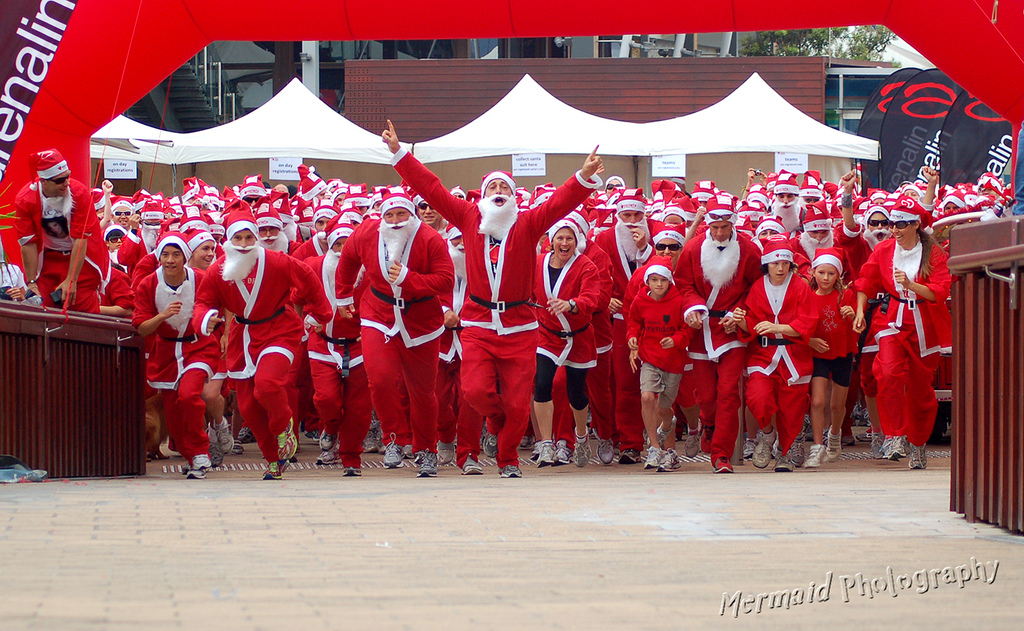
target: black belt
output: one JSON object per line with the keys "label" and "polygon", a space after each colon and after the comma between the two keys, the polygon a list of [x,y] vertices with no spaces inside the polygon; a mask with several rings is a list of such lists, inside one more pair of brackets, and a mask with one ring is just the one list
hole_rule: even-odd
{"label": "black belt", "polygon": [[182,337],[169,337],[161,336],[161,339],[165,340],[165,341],[177,343],[178,342],[185,343],[189,343],[197,341],[197,336],[194,334],[191,335]]}
{"label": "black belt", "polygon": [[426,296],[413,299],[395,298],[379,291],[375,288],[371,286],[370,289],[374,296],[387,303],[397,307],[402,310],[406,309],[408,305],[426,301],[435,297],[433,296]]}
{"label": "black belt", "polygon": [[51,252],[65,256],[69,256],[71,253],[71,251],[63,251],[51,249],[44,249],[44,252]]}
{"label": "black belt", "polygon": [[514,301],[510,302],[503,301],[493,302],[485,300],[473,294],[468,294],[471,300],[481,306],[497,312],[502,313],[513,307],[524,305],[535,307],[541,306],[529,300]]}
{"label": "black belt", "polygon": [[916,310],[917,299],[904,299],[897,296],[892,296],[890,297],[900,303],[908,305],[908,308],[912,310]]}
{"label": "black belt", "polygon": [[343,347],[342,360],[342,365],[341,369],[343,378],[347,378],[349,374],[350,354],[349,346],[357,342],[359,338],[334,338],[329,336],[322,332],[317,333],[325,340],[329,342]]}
{"label": "black belt", "polygon": [[769,338],[761,336],[758,336],[759,342],[762,347],[779,346],[786,346],[794,344],[793,340],[783,339]]}
{"label": "black belt", "polygon": [[587,323],[586,325],[576,330],[571,331],[567,332],[563,330],[555,330],[541,324],[543,328],[552,333],[563,339],[570,338],[575,336],[585,331],[590,327],[590,323]]}
{"label": "black belt", "polygon": [[724,318],[729,312],[722,310],[708,310],[708,317]]}
{"label": "black belt", "polygon": [[282,306],[273,313],[273,314],[266,318],[255,320],[248,319],[238,315],[233,316],[236,322],[245,325],[255,325],[265,323],[270,321],[284,313],[285,307]]}

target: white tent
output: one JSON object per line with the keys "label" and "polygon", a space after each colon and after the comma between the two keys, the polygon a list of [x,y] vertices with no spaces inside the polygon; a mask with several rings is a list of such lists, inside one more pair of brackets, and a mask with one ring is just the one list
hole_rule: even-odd
{"label": "white tent", "polygon": [[496,104],[473,121],[446,135],[414,145],[414,154],[424,163],[525,153],[566,154],[588,154],[596,145],[600,145],[599,152],[604,155],[645,155],[640,124],[605,119],[576,109],[555,98],[527,74]]}
{"label": "white tent", "polygon": [[695,113],[673,119],[643,124],[649,155],[749,152],[785,152],[845,158],[878,159],[878,142],[842,132],[820,123],[793,106],[771,88],[758,74],[754,73],[742,85],[721,101]]}
{"label": "white tent", "polygon": [[144,162],[153,162],[161,164],[172,164],[174,158],[172,149],[177,141],[187,135],[185,134],[162,130],[137,122],[122,115],[117,117],[92,135],[90,151],[91,158],[98,159],[133,160]]}

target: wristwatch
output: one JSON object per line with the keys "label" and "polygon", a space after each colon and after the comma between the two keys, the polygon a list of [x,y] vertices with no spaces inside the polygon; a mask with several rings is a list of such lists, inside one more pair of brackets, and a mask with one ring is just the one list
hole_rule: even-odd
{"label": "wristwatch", "polygon": [[574,313],[578,311],[578,309],[576,301],[572,299],[571,298],[568,302],[570,306],[570,312]]}

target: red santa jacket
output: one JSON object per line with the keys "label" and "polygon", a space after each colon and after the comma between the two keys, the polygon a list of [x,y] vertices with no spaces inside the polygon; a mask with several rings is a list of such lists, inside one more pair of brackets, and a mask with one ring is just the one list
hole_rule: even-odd
{"label": "red santa jacket", "polygon": [[586,240],[583,253],[594,263],[598,271],[598,281],[601,287],[601,296],[598,303],[598,307],[593,316],[592,324],[598,355],[611,351],[613,342],[612,327],[612,317],[608,310],[613,288],[611,260],[603,249],[596,245],[593,240]]}
{"label": "red santa jacket", "polygon": [[856,291],[848,289],[841,294],[836,289],[825,295],[820,295],[815,291],[811,290],[811,298],[818,316],[818,325],[810,337],[823,339],[829,346],[829,350],[822,353],[814,351],[813,356],[817,358],[828,359],[835,359],[857,352],[857,337],[852,328],[852,318],[844,318],[840,313],[843,307],[847,306],[856,309]]}
{"label": "red santa jacket", "polygon": [[76,239],[87,239],[84,263],[77,282],[79,290],[86,291],[98,287],[109,278],[109,255],[92,201],[90,188],[75,179],[68,179],[70,202],[63,213],[46,207],[45,214],[41,188],[38,179],[22,187],[14,199],[15,227],[20,245],[34,244],[38,246],[40,259],[38,269],[42,270],[45,264],[47,251],[70,252]]}
{"label": "red santa jacket", "polygon": [[[552,253],[546,253],[538,257],[534,287],[534,302],[539,305],[537,316],[541,329],[537,352],[549,358],[557,365],[563,365],[575,368],[591,368],[596,366],[597,351],[591,321],[600,301],[602,290],[597,268],[587,256],[576,253],[565,265],[558,276],[556,283],[552,286],[548,266]],[[568,312],[554,316],[547,309],[549,302],[553,297],[577,302],[577,313]]]}
{"label": "red santa jacket", "polygon": [[338,306],[354,305],[354,285],[361,266],[366,270],[362,282],[369,286],[360,301],[361,325],[375,328],[390,337],[400,337],[408,348],[437,339],[443,332],[443,312],[439,296],[451,291],[454,283],[454,268],[444,240],[437,232],[420,223],[403,251],[401,262],[404,271],[393,286],[388,280],[388,270],[391,263],[385,260],[386,248],[379,230],[380,219],[371,219],[360,224],[346,242],[336,274]]}
{"label": "red santa jacket", "polygon": [[[647,263],[655,251],[652,238],[665,227],[663,223],[648,219],[646,220],[649,236],[647,247],[642,251],[638,253],[634,268],[630,269],[630,263],[618,243],[615,228],[613,227],[598,234],[595,239],[595,244],[606,253],[610,261],[612,284],[612,298],[622,300],[628,283],[635,269],[640,267]],[[624,307],[615,315],[615,319],[624,319],[629,312]]]}
{"label": "red santa jacket", "polygon": [[733,232],[739,251],[730,281],[717,286],[707,279],[702,265],[702,253],[706,250],[709,257],[717,255],[709,230],[702,239],[695,237],[685,244],[676,265],[675,273],[676,285],[682,294],[687,313],[698,311],[704,314],[701,329],[695,332],[690,341],[689,354],[691,358],[713,361],[729,350],[745,346],[735,333],[726,333],[719,320],[742,301],[752,284],[762,277],[760,269],[760,250],[744,235]]}
{"label": "red santa jacket", "polygon": [[[339,255],[330,252],[324,255],[307,258],[304,262],[308,265],[319,282],[319,287],[332,309],[334,316],[319,333],[310,333],[307,343],[307,350],[310,359],[336,365],[339,370],[346,371],[362,364],[363,358],[361,353],[359,313],[358,308],[353,307],[352,317],[348,318],[342,317],[337,309],[336,272],[340,259]],[[353,298],[360,301],[367,286],[367,283],[358,283]]]}
{"label": "red santa jacket", "polygon": [[112,267],[110,271],[110,278],[101,296],[100,306],[117,306],[131,310],[134,306],[134,298],[129,278],[127,274],[117,269]]}
{"label": "red santa jacket", "polygon": [[[647,262],[644,266],[637,269],[628,282],[623,298],[623,303],[622,312],[629,313],[632,307],[632,303],[641,292],[646,293],[647,289],[643,279],[646,271],[648,267],[658,264],[663,265],[672,269],[671,257],[654,254]],[[684,358],[684,372],[693,370],[693,362],[687,353]],[[691,336],[686,339],[689,341]]]}
{"label": "red santa jacket", "polygon": [[182,308],[178,315],[162,322],[150,337],[151,342],[146,363],[146,377],[150,386],[157,389],[175,389],[179,380],[186,370],[194,369],[203,370],[209,378],[213,376],[220,357],[220,347],[219,336],[200,333],[192,322],[197,291],[204,275],[202,271],[186,268],[186,281],[176,288],[171,288],[164,280],[164,271],[161,267],[141,281],[135,290],[132,323],[136,328],[146,321],[151,319],[168,307],[172,302],[182,301]]}
{"label": "red santa jacket", "polygon": [[[809,383],[813,372],[812,352],[808,342],[817,326],[818,318],[809,286],[796,274],[789,274],[783,286],[773,288],[767,275],[753,284],[744,301],[748,333],[738,329],[741,340],[750,343],[747,348],[747,375],[758,372],[769,376],[778,370],[790,385]],[[754,334],[754,327],[762,320],[794,327],[799,336],[791,337],[780,334],[764,337]],[[769,299],[769,291],[778,290],[784,296],[780,305]]]}
{"label": "red santa jacket", "polygon": [[919,271],[913,280],[928,287],[935,295],[935,301],[927,301],[895,285],[893,260],[895,247],[899,247],[895,239],[890,238],[879,243],[861,269],[861,274],[855,285],[856,290],[872,297],[881,292],[888,293],[887,326],[877,333],[876,340],[892,334],[907,337],[916,336],[920,356],[924,356],[939,352],[951,352],[951,317],[946,304],[952,281],[947,264],[947,255],[941,247],[932,246],[929,260],[932,271],[925,277]]}
{"label": "red santa jacket", "polygon": [[230,327],[227,354],[228,376],[234,379],[244,379],[254,377],[259,359],[265,354],[280,353],[293,362],[300,349],[304,327],[290,303],[297,302],[303,305],[306,313],[322,325],[332,320],[333,312],[311,269],[305,264],[284,253],[256,247],[257,261],[249,275],[241,281],[227,281],[222,278],[223,258],[217,260],[207,271],[197,293],[193,323],[199,331],[207,333],[210,318],[226,310],[234,314],[235,320]]}
{"label": "red santa jacket", "polygon": [[845,254],[846,258],[844,265],[848,263],[849,267],[844,277],[848,284],[852,284],[859,277],[860,269],[871,254],[872,248],[863,237],[863,229],[851,233],[846,228],[845,224],[841,224],[834,228],[834,236],[835,246]]}
{"label": "red santa jacket", "polygon": [[[684,304],[683,297],[674,285],[670,285],[666,294],[659,301],[651,298],[649,290],[641,290],[632,302],[627,323],[627,339],[638,338],[639,358],[666,372],[681,374],[684,370],[686,363],[686,346],[690,339],[693,329],[684,322]],[[668,349],[661,348],[661,340],[666,337],[672,337],[675,346]]]}
{"label": "red santa jacket", "polygon": [[309,240],[302,242],[289,253],[298,260],[309,262],[308,259],[320,256],[321,257],[326,254],[326,246],[321,246],[319,239],[314,235]]}
{"label": "red santa jacket", "polygon": [[[578,172],[555,191],[549,199],[538,207],[520,213],[498,249],[497,263],[493,268],[490,262],[489,236],[480,233],[481,216],[478,205],[452,196],[436,176],[403,148],[393,158],[396,172],[443,217],[461,230],[465,247],[468,285],[467,299],[460,315],[464,326],[475,326],[494,330],[499,334],[509,334],[538,328],[534,311],[526,303],[532,295],[536,261],[536,246],[548,228],[585,200],[599,182],[585,182]],[[489,303],[486,307],[477,301]]]}
{"label": "red santa jacket", "polygon": [[[458,330],[462,327],[460,323],[459,328],[453,329],[445,328],[440,338],[439,359],[449,363],[462,356],[462,348]],[[450,310],[456,314],[460,313],[466,299],[467,284],[466,279],[455,274],[453,291],[440,297],[443,312]]]}

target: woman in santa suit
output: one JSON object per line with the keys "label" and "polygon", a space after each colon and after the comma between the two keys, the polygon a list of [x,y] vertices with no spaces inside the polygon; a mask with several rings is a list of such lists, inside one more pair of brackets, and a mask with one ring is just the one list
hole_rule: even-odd
{"label": "woman in santa suit", "polygon": [[771,460],[773,445],[778,438],[778,454],[775,472],[788,472],[793,470],[791,451],[809,405],[809,386],[813,371],[812,351],[808,341],[817,327],[818,316],[809,287],[796,273],[793,248],[786,236],[777,235],[768,239],[761,257],[763,280],[752,284],[742,308],[734,309],[727,328],[736,325],[740,331],[739,338],[748,343],[746,362],[746,403],[762,431],[752,457],[752,463],[759,468],[766,468]]}
{"label": "woman in santa suit", "polygon": [[[313,400],[323,425],[319,438],[321,453],[316,462],[320,465],[328,465],[340,460],[344,468],[343,475],[348,477],[361,476],[362,443],[371,423],[371,408],[368,382],[361,349],[359,321],[352,317],[344,317],[335,310],[334,317],[321,332],[308,336],[308,349],[313,387]],[[345,243],[353,232],[352,226],[332,218],[325,228],[328,251],[323,255],[307,258],[306,262],[319,280],[324,295],[332,305],[336,303],[336,272]],[[360,298],[367,287],[366,283],[357,283],[354,298]]]}
{"label": "woman in santa suit", "polygon": [[194,310],[197,289],[204,272],[185,265],[192,253],[184,236],[171,231],[161,239],[156,250],[160,265],[153,273],[142,280],[136,289],[133,322],[141,336],[154,336],[147,360],[147,379],[150,386],[161,391],[169,434],[179,452],[188,463],[188,478],[202,479],[212,465],[209,453],[209,441],[205,429],[203,389],[217,365],[220,349],[219,338],[198,332],[193,326],[191,318]]}
{"label": "woman in santa suit", "polygon": [[591,320],[600,305],[602,286],[596,265],[576,250],[583,239],[575,222],[564,219],[557,221],[548,231],[552,252],[540,255],[536,269],[534,291],[540,332],[537,351],[537,366],[533,403],[539,434],[538,465],[542,467],[556,463],[555,449],[552,440],[554,405],[552,401],[552,385],[557,367],[564,366],[566,374],[566,390],[575,423],[574,462],[579,467],[585,466],[590,458],[587,424],[589,402],[586,385],[587,370],[596,366],[596,345]]}
{"label": "woman in santa suit", "polygon": [[269,467],[264,479],[278,479],[297,446],[288,399],[289,371],[301,344],[303,321],[291,307],[292,303],[304,304],[306,326],[318,331],[333,318],[332,310],[310,268],[287,254],[259,247],[257,243],[258,228],[248,205],[239,200],[238,207],[226,220],[225,256],[210,267],[199,288],[193,322],[202,333],[208,334],[224,320],[223,311],[235,314],[229,333],[227,352],[228,376],[234,380],[240,409]]}
{"label": "woman in santa suit", "polygon": [[894,460],[910,455],[910,469],[924,469],[927,465],[925,445],[933,426],[938,403],[931,385],[942,351],[951,352],[951,318],[946,305],[951,283],[946,254],[925,229],[932,216],[914,199],[905,196],[900,198],[889,212],[889,224],[894,237],[880,242],[862,267],[855,285],[858,301],[854,328],[859,334],[866,326],[864,314],[869,297],[881,292],[888,293],[887,327],[877,334],[878,349],[873,368],[878,385],[877,399],[881,428],[886,438],[883,448],[885,456]]}
{"label": "woman in santa suit", "polygon": [[[444,311],[438,296],[453,292],[454,270],[445,241],[437,232],[423,225],[416,215],[411,198],[399,187],[387,191],[380,209],[382,218],[364,221],[345,244],[337,270],[337,303],[343,317],[353,317],[347,308],[355,303],[354,287],[361,267],[365,268],[364,281],[369,287],[360,300],[361,334],[364,355],[373,359],[365,363],[373,407],[380,419],[384,436],[389,437],[405,418],[410,419],[414,447],[419,463],[418,477],[434,477],[437,472],[437,424],[438,406],[435,389],[438,360],[439,339],[444,330]],[[401,447],[392,439],[385,449],[384,465],[393,469],[401,464]]]}

